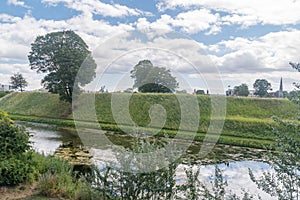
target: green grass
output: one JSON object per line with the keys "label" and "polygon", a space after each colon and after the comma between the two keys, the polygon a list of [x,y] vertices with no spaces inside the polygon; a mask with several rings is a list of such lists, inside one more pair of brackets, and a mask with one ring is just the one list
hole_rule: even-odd
{"label": "green grass", "polygon": [[15,114],[33,116],[45,117],[56,118],[70,118],[70,112],[71,106],[67,103],[59,101],[58,95],[47,93],[31,92],[27,92],[19,93],[15,92],[5,96],[1,98],[0,105],[0,109],[5,111],[11,114]]}
{"label": "green grass", "polygon": [[264,98],[259,98],[231,97],[227,97],[227,116],[238,116],[246,118],[256,118],[260,119],[265,118],[269,118],[274,115],[280,118],[285,119],[297,119],[297,116],[299,108],[297,106],[287,99]]}
{"label": "green grass", "polygon": [[[112,113],[112,94],[99,94],[95,95],[90,93],[88,94],[83,94],[79,100],[73,104],[81,126],[91,128],[98,128],[99,124],[92,121],[95,121],[90,114],[94,109],[96,112],[96,117],[102,129],[112,131],[120,131],[125,130],[134,131],[134,127],[129,126],[126,108],[122,103],[128,98],[130,98],[129,108],[131,117],[135,124],[139,126],[144,127],[147,131],[156,133],[160,136],[167,134],[171,137],[175,136],[182,120],[181,116],[182,112],[186,113],[187,119],[193,119],[193,117],[199,115],[199,112],[192,106],[193,100],[197,99],[200,112],[200,120],[195,140],[202,141],[210,125],[212,108],[211,105],[211,97],[202,95],[196,97],[191,95],[180,95],[180,99],[187,105],[180,106],[178,98],[173,94],[132,94],[115,94],[114,98],[118,98],[120,104],[113,105],[117,110],[117,115],[124,117],[122,123],[116,123],[115,118]],[[270,127],[277,126],[270,117],[276,116],[284,120],[291,120],[296,121],[298,112],[298,107],[288,100],[284,99],[241,98],[229,97],[226,100],[226,118],[219,143],[239,146],[260,147],[273,143],[274,137]],[[33,92],[29,93],[12,93],[0,99],[0,109],[8,112],[13,119],[18,120],[53,124],[74,127],[74,123],[70,111],[70,105],[60,101],[57,95],[46,93],[40,93]],[[167,114],[166,121],[162,130],[158,134],[154,126],[150,128],[146,126],[152,121],[149,115],[149,109],[156,104],[163,106]],[[182,139],[190,138],[192,129],[192,121],[186,120],[181,127],[184,132]],[[96,101],[95,105],[90,105],[90,101]],[[82,108],[82,105],[89,105]]]}

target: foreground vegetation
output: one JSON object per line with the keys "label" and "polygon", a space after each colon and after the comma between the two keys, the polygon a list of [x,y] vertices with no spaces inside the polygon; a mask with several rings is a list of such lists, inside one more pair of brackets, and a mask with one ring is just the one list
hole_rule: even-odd
{"label": "foreground vegetation", "polygon": [[[225,124],[218,142],[224,144],[260,148],[273,144],[275,136],[270,127],[277,126],[271,118],[272,116],[276,116],[284,120],[292,120],[296,121],[298,112],[298,107],[291,102],[285,99],[238,98],[228,97],[226,99],[227,103]],[[59,96],[47,93],[14,93],[6,96],[0,99],[0,108],[10,113],[11,117],[16,120],[30,121],[37,122],[54,124],[62,126],[74,126],[72,119],[71,106],[67,103],[59,101]],[[171,94],[133,94],[130,100],[130,114],[136,124],[143,127],[147,126],[151,122],[148,112],[152,105],[159,104],[166,108],[167,118],[162,130],[155,135],[160,136],[168,135],[170,137],[175,137],[180,124],[181,116],[181,110],[176,96]],[[98,120],[102,129],[112,131],[122,132],[122,130],[134,131],[132,127],[127,124],[117,124],[112,114],[111,107],[111,102],[112,94],[96,94],[95,99],[96,104],[95,107]],[[199,95],[197,98],[199,103],[200,115],[199,127],[194,140],[199,141],[203,140],[210,124],[211,118],[211,101],[210,96],[205,96]],[[80,125],[85,127],[94,128],[99,127],[98,123],[94,123],[88,112],[85,111],[80,113]],[[88,99],[94,94],[83,94],[79,101],[74,103],[74,109],[80,112],[80,105],[88,103]],[[181,137],[183,139],[190,139],[193,135],[190,131],[187,122],[186,126],[182,126],[185,132]],[[146,129],[150,132],[157,133],[156,127],[150,127]],[[127,98],[129,94],[114,94],[121,98]],[[195,98],[191,95],[182,95],[182,98]],[[127,111],[122,108],[117,112],[121,114]]]}

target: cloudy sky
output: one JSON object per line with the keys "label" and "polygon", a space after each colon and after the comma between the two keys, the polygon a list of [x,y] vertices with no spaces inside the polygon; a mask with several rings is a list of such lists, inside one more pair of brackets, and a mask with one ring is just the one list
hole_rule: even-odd
{"label": "cloudy sky", "polygon": [[223,89],[244,83],[248,84],[251,90],[255,79],[264,78],[271,82],[274,90],[278,90],[280,77],[282,76],[285,90],[293,90],[292,82],[300,80],[300,75],[289,66],[288,62],[300,62],[300,0],[245,0],[241,1],[227,0],[192,0],[186,1],[176,0],[47,0],[0,0],[0,83],[7,84],[12,73],[21,72],[29,83],[28,90],[41,88],[40,82],[43,75],[30,70],[27,57],[31,46],[36,37],[53,31],[68,30],[73,30],[83,38],[91,50],[98,65],[95,90],[100,85],[106,85],[110,91],[130,87],[132,83],[128,77],[128,73],[139,60],[150,58],[154,65],[169,67],[179,80],[181,88],[190,91],[194,88],[211,89],[213,82],[223,81]]}

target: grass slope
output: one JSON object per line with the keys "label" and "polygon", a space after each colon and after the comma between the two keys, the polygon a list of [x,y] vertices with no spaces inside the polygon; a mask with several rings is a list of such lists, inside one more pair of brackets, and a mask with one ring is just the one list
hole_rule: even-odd
{"label": "grass slope", "polygon": [[0,99],[0,109],[12,114],[43,117],[56,118],[70,118],[70,112],[71,106],[67,103],[59,101],[58,95],[48,93],[30,92],[25,92],[21,93],[16,92],[9,94]]}
{"label": "grass slope", "polygon": [[[286,99],[237,98],[230,97],[226,99],[226,118],[221,137],[220,136],[219,143],[239,146],[260,147],[273,143],[274,136],[271,130],[271,126],[277,126],[272,120],[270,116],[276,116],[282,119],[291,120],[297,119],[298,107]],[[66,103],[60,102],[57,95],[46,93],[12,93],[0,99],[0,109],[10,113],[13,118],[21,120],[40,122],[69,126],[75,126],[71,120],[72,116],[69,112],[71,106]],[[169,94],[134,94],[130,97],[129,94],[115,94],[119,101],[123,102],[126,98],[130,98],[129,111],[130,109],[130,116],[135,123],[140,126],[145,127],[152,121],[149,115],[149,109],[154,105],[158,104],[163,106],[166,111],[167,115],[166,121],[162,130],[156,135],[162,135],[167,134],[171,137],[175,136],[180,125],[181,119],[181,109],[178,100],[175,95]],[[134,127],[128,126],[126,117],[122,124],[116,124],[115,119],[111,111],[112,94],[97,94],[94,98],[93,94],[83,94],[79,101],[75,103],[76,111],[80,113],[81,125],[87,127],[97,127],[90,115],[89,109],[96,109],[97,118],[101,125],[101,129],[120,131],[121,129],[132,130]],[[211,96],[197,96],[200,112],[200,120],[197,133],[195,140],[202,141],[209,127],[211,118]],[[189,105],[185,105],[184,113],[187,113],[187,118],[191,118],[195,115],[199,114],[196,109]],[[192,122],[186,121],[182,127],[186,132],[182,139],[188,138]],[[117,116],[126,116],[126,107],[121,105],[115,105],[117,108]],[[191,95],[181,95],[182,102],[189,102],[195,97]],[[90,99],[95,99],[96,105],[86,107],[80,111],[80,105],[89,105]],[[147,129],[151,132],[157,133],[153,126]]]}

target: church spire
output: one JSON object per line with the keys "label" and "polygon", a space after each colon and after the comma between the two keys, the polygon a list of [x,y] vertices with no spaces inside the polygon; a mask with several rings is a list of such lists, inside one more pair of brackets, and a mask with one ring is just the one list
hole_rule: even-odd
{"label": "church spire", "polygon": [[280,84],[278,96],[279,98],[283,98],[283,89],[282,78],[281,76],[280,83]]}

